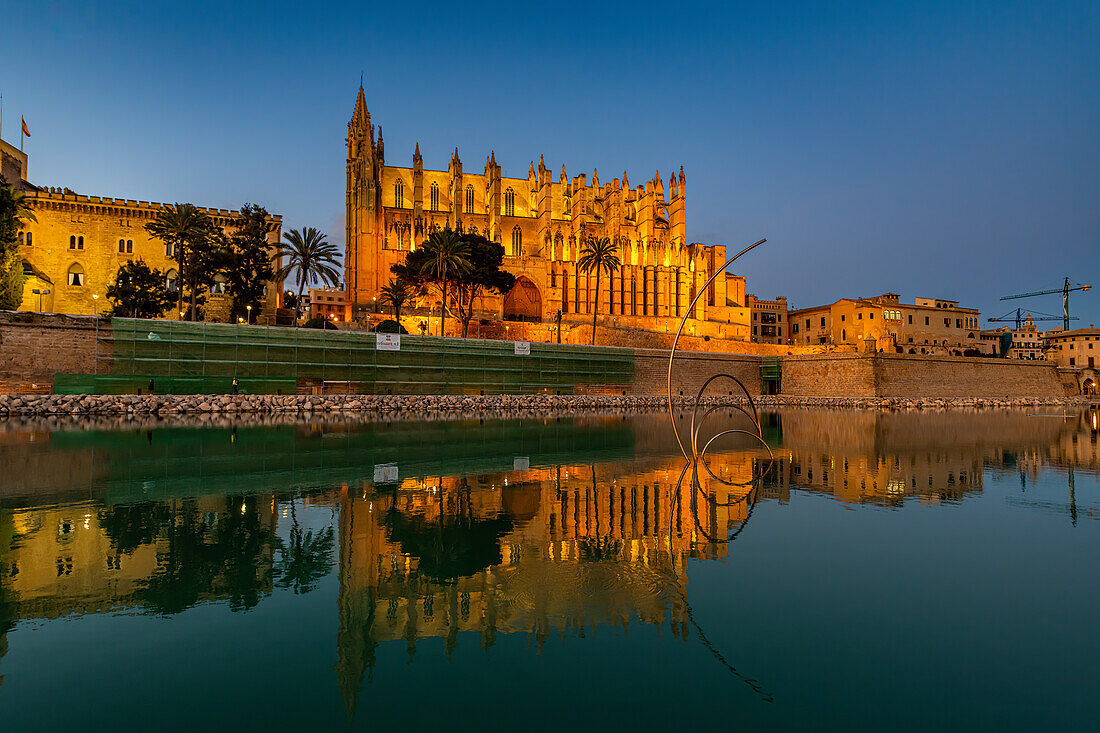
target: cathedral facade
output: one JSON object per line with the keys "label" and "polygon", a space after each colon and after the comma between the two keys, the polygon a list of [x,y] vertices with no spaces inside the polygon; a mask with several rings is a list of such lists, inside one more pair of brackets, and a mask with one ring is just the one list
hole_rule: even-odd
{"label": "cathedral facade", "polygon": [[[515,289],[502,296],[486,296],[480,304],[481,317],[530,321],[552,321],[559,310],[566,321],[589,318],[598,297],[598,314],[616,325],[662,331],[675,329],[694,297],[726,260],[725,246],[690,243],[686,240],[686,178],[682,167],[665,182],[659,174],[632,188],[626,175],[601,183],[596,172],[568,177],[564,167],[556,176],[540,157],[537,166],[532,160],[525,178],[505,177],[492,152],[479,169],[465,170],[456,147],[446,170],[425,170],[418,143],[408,166],[387,163],[381,129],[374,129],[361,85],[347,132],[347,233],[346,256],[347,320],[359,320],[372,309],[381,289],[392,276],[390,266],[399,262],[434,230],[447,227],[483,235],[505,247],[504,268],[517,277]],[[748,315],[744,300],[744,278],[727,274],[717,277],[691,313],[691,332],[747,341]],[[595,276],[580,271],[576,264],[587,239],[606,236],[617,245],[622,266],[610,277],[600,276],[600,293],[595,293]]]}

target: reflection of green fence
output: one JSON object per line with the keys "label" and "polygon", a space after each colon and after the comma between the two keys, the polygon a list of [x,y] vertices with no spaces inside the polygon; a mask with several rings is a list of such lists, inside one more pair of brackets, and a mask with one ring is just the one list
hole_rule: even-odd
{"label": "reflection of green fence", "polygon": [[326,489],[343,484],[357,489],[375,483],[375,467],[384,463],[398,466],[398,480],[434,476],[477,475],[515,470],[518,465],[536,468],[560,465],[580,465],[634,460],[634,428],[616,419],[565,419],[548,421],[461,421],[374,423],[322,427],[262,427],[233,430],[210,428],[166,428],[145,432],[123,431],[60,431],[50,434],[54,460],[64,460],[66,452],[93,451],[109,503],[180,497],[289,490]]}
{"label": "reflection of green fence", "polygon": [[576,384],[625,384],[634,380],[633,350],[531,343],[529,355],[516,355],[513,342],[402,335],[400,351],[377,351],[375,333],[124,319],[114,319],[102,353],[112,355],[101,363],[99,371],[109,375],[116,381],[94,382],[95,391],[133,391],[155,378],[157,392],[226,392],[233,375],[241,378],[241,392],[286,392],[288,384],[302,380],[358,383],[359,392],[404,394],[572,392]]}

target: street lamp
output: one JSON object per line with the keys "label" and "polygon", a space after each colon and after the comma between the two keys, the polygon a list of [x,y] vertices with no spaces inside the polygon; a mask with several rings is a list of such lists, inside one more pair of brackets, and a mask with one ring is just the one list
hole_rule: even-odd
{"label": "street lamp", "polygon": [[247,314],[247,321],[250,326],[251,324],[251,317],[252,305],[250,304],[246,306]]}

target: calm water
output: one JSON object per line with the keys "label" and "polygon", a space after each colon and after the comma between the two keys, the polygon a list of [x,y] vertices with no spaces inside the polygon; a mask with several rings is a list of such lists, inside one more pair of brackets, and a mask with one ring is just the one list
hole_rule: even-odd
{"label": "calm water", "polygon": [[1100,710],[1094,690],[1100,666],[1100,459],[1097,412],[1038,418],[1019,412],[906,415],[792,411],[766,415],[764,434],[777,459],[746,441],[716,442],[710,465],[733,489],[705,476],[697,493],[678,480],[684,465],[664,415],[523,421],[205,426],[0,424],[0,716],[4,730],[317,730],[392,726],[464,730],[677,729],[702,725],[749,729],[1094,729]]}

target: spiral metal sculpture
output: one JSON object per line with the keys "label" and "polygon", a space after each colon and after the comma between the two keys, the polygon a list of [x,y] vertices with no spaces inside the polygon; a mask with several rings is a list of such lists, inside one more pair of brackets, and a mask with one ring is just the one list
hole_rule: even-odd
{"label": "spiral metal sculpture", "polygon": [[[728,373],[715,374],[704,382],[690,401],[691,417],[687,447],[676,423],[672,381],[679,340],[687,320],[702,295],[718,276],[738,258],[767,241],[762,239],[737,253],[718,268],[690,303],[676,333],[669,358],[667,377],[668,412],[674,435],[686,462],[680,474],[670,505],[669,528],[673,526],[672,522],[685,480],[690,477],[691,512],[697,534],[713,544],[728,544],[737,538],[752,516],[764,477],[770,472],[774,463],[774,454],[763,437],[760,417],[751,394],[740,379]],[[766,468],[759,472],[754,471],[751,480],[744,482],[731,482],[716,476],[707,459],[707,450],[719,438],[738,434],[751,437],[766,449],[769,457]],[[745,517],[734,533],[718,536],[708,530],[699,519],[699,496],[713,506],[746,506]],[[683,584],[678,582],[677,586],[688,617],[701,642],[728,671],[750,688],[765,701],[770,702],[774,699],[757,681],[738,671],[710,641],[695,618]],[[751,427],[722,430],[711,437],[700,447],[699,435],[708,418],[723,407],[736,409],[748,419]],[[748,407],[741,402],[730,405],[713,405],[699,415],[699,409],[709,385],[720,380],[727,380],[737,385]],[[744,494],[722,503],[706,495],[700,481],[700,468],[714,481],[733,489],[749,489]],[[670,557],[672,536],[669,531]]]}

